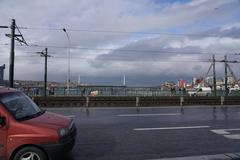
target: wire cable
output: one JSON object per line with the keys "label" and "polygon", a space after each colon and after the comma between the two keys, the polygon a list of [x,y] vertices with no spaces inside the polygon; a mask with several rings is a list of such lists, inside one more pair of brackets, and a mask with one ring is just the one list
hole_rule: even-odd
{"label": "wire cable", "polygon": [[[78,50],[85,50],[102,51],[120,52],[143,53],[168,53],[185,54],[218,54],[227,54],[225,53],[217,53],[209,52],[191,51],[179,51],[161,50],[144,50],[126,49],[120,49],[104,48],[100,48],[82,47],[78,47],[70,46],[72,47],[63,46],[45,45],[30,44],[27,46],[16,45],[16,46],[21,47],[30,47],[43,48],[47,48],[64,49],[69,49],[67,48]],[[10,45],[8,44],[0,44],[1,45]]]}
{"label": "wire cable", "polygon": [[[214,34],[194,34],[176,33],[158,32],[145,32],[129,31],[111,30],[99,30],[81,29],[68,29],[68,31],[77,32],[97,33],[101,33],[116,34],[134,34],[151,35],[159,35],[176,36],[186,36],[203,37],[217,37],[222,35]],[[22,26],[24,27],[19,27],[19,28],[27,30],[41,30],[58,31],[62,31],[62,28],[50,27],[26,27]]]}

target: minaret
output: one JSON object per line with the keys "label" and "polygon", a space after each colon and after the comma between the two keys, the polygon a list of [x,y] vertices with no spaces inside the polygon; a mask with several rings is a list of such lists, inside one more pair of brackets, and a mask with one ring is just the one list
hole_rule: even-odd
{"label": "minaret", "polygon": [[78,79],[78,84],[79,86],[81,82],[81,78],[79,74]]}
{"label": "minaret", "polygon": [[124,74],[123,76],[123,86],[127,85],[126,84],[126,78]]}

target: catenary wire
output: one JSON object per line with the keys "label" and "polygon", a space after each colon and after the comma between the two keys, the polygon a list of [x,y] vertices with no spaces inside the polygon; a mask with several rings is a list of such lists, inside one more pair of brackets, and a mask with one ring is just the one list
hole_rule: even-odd
{"label": "catenary wire", "polygon": [[[225,53],[217,53],[209,52],[191,51],[179,51],[161,50],[144,50],[126,49],[121,49],[103,48],[85,47],[72,47],[62,46],[48,45],[44,45],[30,44],[27,46],[16,45],[16,46],[21,47],[30,47],[43,48],[47,48],[64,49],[69,49],[67,48],[78,50],[89,50],[104,51],[121,52],[128,52],[145,53],[169,53],[186,54],[227,54]],[[10,45],[8,44],[0,44],[1,45]]]}
{"label": "catenary wire", "polygon": [[[116,34],[134,34],[151,35],[160,35],[177,36],[188,36],[205,37],[217,37],[222,35],[214,34],[200,34],[202,33],[197,34],[193,34],[177,33],[159,32],[145,32],[131,31],[113,30],[99,30],[81,29],[77,29],[69,28],[68,31],[77,32],[97,33],[101,33]],[[28,27],[22,26],[24,27],[19,27],[20,29],[31,30],[45,30],[56,31],[60,31],[64,28],[50,27]]]}

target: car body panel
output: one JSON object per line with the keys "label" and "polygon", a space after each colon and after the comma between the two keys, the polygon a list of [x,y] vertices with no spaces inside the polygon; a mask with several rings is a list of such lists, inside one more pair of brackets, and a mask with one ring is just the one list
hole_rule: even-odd
{"label": "car body panel", "polygon": [[[74,147],[73,146],[75,142],[75,138],[76,134],[75,129],[73,134],[69,135],[66,142],[60,142],[61,139],[59,135],[59,130],[63,128],[69,129],[72,124],[72,119],[64,116],[49,112],[42,112],[42,114],[35,117],[23,120],[16,120],[12,114],[8,110],[0,100],[0,115],[6,117],[7,121],[6,125],[0,128],[0,158],[9,160],[12,156],[15,151],[20,147],[28,145],[32,145],[41,147],[42,146],[57,146],[55,150],[54,147],[50,149],[58,152],[70,146]],[[19,91],[12,89],[4,88],[0,88],[0,95],[7,94],[11,92],[15,92],[19,93]],[[48,148],[50,147],[45,147]]]}

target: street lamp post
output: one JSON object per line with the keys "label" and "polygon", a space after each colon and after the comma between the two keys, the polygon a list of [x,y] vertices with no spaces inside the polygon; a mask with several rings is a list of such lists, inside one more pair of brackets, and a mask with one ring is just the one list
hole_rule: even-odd
{"label": "street lamp post", "polygon": [[67,37],[68,41],[68,65],[67,80],[67,95],[71,94],[70,93],[70,51],[71,43],[69,35],[66,29],[64,27],[63,30]]}

